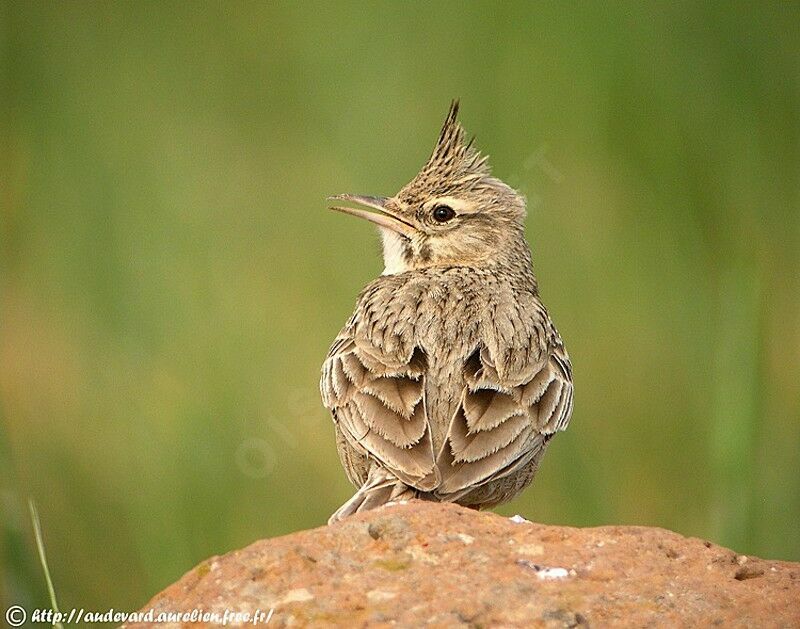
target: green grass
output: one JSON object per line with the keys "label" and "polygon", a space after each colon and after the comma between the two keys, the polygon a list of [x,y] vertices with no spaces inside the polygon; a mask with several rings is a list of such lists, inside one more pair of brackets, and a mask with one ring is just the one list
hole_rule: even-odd
{"label": "green grass", "polygon": [[[35,502],[30,498],[28,504],[39,559],[46,583],[49,598],[50,608],[56,617],[60,617],[60,612],[46,556],[39,514]],[[59,621],[55,621],[52,626],[63,629],[63,624]]]}

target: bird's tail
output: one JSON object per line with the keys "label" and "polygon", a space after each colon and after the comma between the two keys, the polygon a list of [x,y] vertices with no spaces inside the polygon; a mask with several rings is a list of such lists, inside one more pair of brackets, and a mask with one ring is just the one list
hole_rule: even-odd
{"label": "bird's tail", "polygon": [[393,501],[407,500],[419,497],[419,492],[401,481],[389,471],[376,466],[371,469],[367,479],[360,489],[331,516],[328,521],[329,525],[339,521],[355,513],[370,510],[381,506]]}

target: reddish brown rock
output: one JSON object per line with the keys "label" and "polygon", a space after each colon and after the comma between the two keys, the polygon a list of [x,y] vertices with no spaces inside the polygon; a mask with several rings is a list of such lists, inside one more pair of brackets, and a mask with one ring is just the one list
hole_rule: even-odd
{"label": "reddish brown rock", "polygon": [[[252,616],[258,612],[261,626],[370,626],[505,627],[648,626],[800,627],[800,564],[746,557],[700,539],[687,538],[662,529],[618,526],[582,529],[541,525],[447,505],[415,501],[357,515],[338,524],[255,543],[245,549],[207,560],[157,596],[141,611],[155,614],[200,611],[221,614],[207,623],[210,627],[225,614],[248,614],[227,625],[253,626]],[[161,626],[203,626],[199,623],[173,622]]]}

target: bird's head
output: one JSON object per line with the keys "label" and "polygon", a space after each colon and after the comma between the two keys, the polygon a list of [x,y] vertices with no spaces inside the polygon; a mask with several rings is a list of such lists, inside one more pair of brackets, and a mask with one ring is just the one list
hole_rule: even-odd
{"label": "bird's head", "polygon": [[377,197],[353,195],[337,195],[330,200],[350,202],[368,208],[336,207],[330,208],[369,220],[379,226],[383,241],[385,274],[438,266],[488,266],[519,258],[521,248],[527,253],[524,237],[525,202],[522,196],[500,180],[491,176],[487,161],[465,138],[465,132],[457,120],[458,102],[453,101],[430,159],[416,176],[393,197]]}

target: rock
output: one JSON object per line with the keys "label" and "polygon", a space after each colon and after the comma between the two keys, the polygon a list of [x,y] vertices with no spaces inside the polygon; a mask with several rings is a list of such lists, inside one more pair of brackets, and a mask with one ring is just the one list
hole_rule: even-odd
{"label": "rock", "polygon": [[[664,626],[800,627],[800,564],[744,556],[700,539],[689,538],[658,528],[612,526],[586,529],[540,525],[524,520],[468,510],[454,505],[414,501],[356,515],[334,525],[254,543],[247,548],[205,561],[154,598],[142,611],[160,626],[178,627],[191,620],[173,615],[181,613],[207,613],[205,627],[220,624],[227,611],[228,626],[399,626],[412,627],[428,624],[444,627],[535,626],[547,627]],[[153,626],[149,623],[130,623],[128,627]]]}

